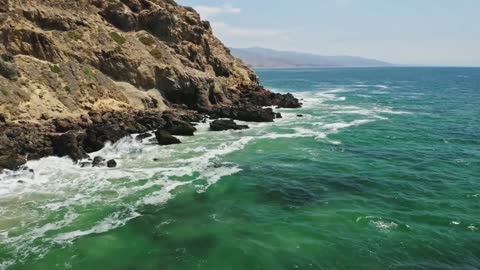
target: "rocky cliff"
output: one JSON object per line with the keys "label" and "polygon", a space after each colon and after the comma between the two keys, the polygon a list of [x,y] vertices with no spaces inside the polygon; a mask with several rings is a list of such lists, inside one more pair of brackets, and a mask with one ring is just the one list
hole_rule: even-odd
{"label": "rocky cliff", "polygon": [[241,61],[232,56],[229,50],[214,36],[209,23],[201,20],[199,14],[191,8],[181,6],[170,0],[0,0],[0,168],[15,168],[27,159],[34,159],[49,155],[68,155],[74,159],[86,157],[88,152],[98,150],[106,140],[114,141],[126,135],[151,129],[167,129],[172,126],[198,120],[206,115],[256,121],[273,121],[273,112],[259,106],[299,107],[299,101],[292,96],[271,93],[260,85],[257,76]]}

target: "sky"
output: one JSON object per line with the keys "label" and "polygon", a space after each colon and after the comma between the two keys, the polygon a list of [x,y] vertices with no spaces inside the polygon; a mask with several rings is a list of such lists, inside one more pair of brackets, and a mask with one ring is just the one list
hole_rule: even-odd
{"label": "sky", "polygon": [[203,19],[211,22],[214,32],[227,46],[236,48],[261,47],[282,50],[306,52],[324,55],[348,55],[366,57],[404,65],[461,66],[480,66],[480,0],[176,0],[180,4],[193,7],[200,13]]}

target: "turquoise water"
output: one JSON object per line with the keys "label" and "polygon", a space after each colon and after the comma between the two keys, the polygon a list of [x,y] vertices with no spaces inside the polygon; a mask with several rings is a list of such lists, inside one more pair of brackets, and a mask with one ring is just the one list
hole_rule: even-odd
{"label": "turquoise water", "polygon": [[359,69],[257,70],[262,82],[272,89],[283,92],[290,91],[303,99],[305,106],[300,109],[281,109],[284,118],[274,123],[253,124],[248,131],[209,132],[207,125],[201,125],[195,138],[182,138],[185,144],[167,147],[137,143],[127,139],[101,150],[101,155],[118,159],[120,167],[116,169],[80,169],[66,159],[50,158],[28,163],[36,174],[0,175],[0,269],[230,269],[480,269],[480,68],[374,68]]}

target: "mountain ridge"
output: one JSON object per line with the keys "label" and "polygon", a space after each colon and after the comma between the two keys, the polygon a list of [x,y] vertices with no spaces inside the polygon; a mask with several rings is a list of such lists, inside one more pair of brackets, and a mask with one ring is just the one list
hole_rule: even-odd
{"label": "mountain ridge", "polygon": [[251,47],[247,48],[229,48],[234,56],[243,60],[248,65],[254,68],[297,68],[320,67],[387,67],[394,66],[393,64],[379,60],[355,56],[341,55],[328,56],[315,54],[292,51],[282,51],[258,47]]}

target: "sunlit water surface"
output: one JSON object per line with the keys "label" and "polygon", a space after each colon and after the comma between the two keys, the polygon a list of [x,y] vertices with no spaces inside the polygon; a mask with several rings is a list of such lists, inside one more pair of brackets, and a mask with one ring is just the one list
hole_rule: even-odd
{"label": "sunlit water surface", "polygon": [[104,148],[98,155],[118,160],[119,168],[80,168],[67,159],[53,157],[27,163],[36,173],[26,172],[0,175],[0,270],[61,269],[114,269],[118,270],[183,269],[480,269],[480,69],[454,68],[375,68],[371,69],[331,69],[259,70],[258,74],[265,85],[275,91],[292,92],[304,102],[304,108],[278,110],[285,116],[274,123],[249,124],[252,128],[246,131],[208,132],[208,124],[201,124],[195,137],[181,138],[184,144],[164,147],[146,141],[142,144],[128,138]]}

